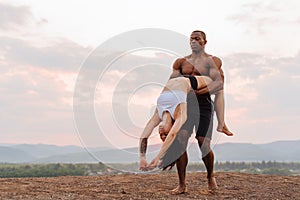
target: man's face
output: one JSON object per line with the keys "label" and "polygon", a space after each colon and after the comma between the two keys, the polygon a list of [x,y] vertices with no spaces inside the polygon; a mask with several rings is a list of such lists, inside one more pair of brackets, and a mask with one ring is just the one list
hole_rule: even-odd
{"label": "man's face", "polygon": [[199,51],[204,48],[205,44],[205,41],[202,36],[199,32],[194,32],[196,33],[192,33],[190,37],[190,45],[192,50],[195,51]]}

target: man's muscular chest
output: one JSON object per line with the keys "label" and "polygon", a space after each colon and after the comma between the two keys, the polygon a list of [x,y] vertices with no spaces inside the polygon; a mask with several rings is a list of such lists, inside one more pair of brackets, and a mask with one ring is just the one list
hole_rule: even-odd
{"label": "man's muscular chest", "polygon": [[206,59],[195,59],[197,60],[186,59],[182,64],[181,68],[182,72],[182,74],[197,75],[209,75],[209,70],[208,65],[206,61]]}

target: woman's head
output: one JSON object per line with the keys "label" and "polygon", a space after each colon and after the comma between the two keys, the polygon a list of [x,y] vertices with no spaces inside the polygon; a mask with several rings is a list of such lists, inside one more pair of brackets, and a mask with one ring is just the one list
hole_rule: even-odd
{"label": "woman's head", "polygon": [[160,138],[163,140],[161,141],[165,141],[166,138],[173,124],[173,121],[171,116],[169,112],[167,111],[166,110],[163,114],[162,121],[159,126],[159,130]]}

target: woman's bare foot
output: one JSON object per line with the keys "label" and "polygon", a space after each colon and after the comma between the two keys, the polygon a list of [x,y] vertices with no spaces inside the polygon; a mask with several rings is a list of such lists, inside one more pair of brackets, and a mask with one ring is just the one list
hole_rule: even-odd
{"label": "woman's bare foot", "polygon": [[216,181],[216,180],[213,176],[212,178],[208,178],[208,189],[211,190],[217,190],[218,188]]}
{"label": "woman's bare foot", "polygon": [[182,186],[178,185],[175,189],[171,190],[172,194],[173,194],[177,195],[182,194],[187,192],[187,188],[186,185]]}
{"label": "woman's bare foot", "polygon": [[233,136],[233,134],[227,127],[225,123],[222,127],[222,125],[218,125],[217,130],[219,132],[225,133],[227,136]]}

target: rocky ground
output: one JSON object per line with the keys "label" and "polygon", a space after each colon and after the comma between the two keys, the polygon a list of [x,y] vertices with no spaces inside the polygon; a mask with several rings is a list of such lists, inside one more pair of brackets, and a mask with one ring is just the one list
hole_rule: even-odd
{"label": "rocky ground", "polygon": [[259,175],[235,173],[216,172],[216,178],[218,183],[219,189],[214,192],[207,190],[206,174],[202,172],[187,173],[187,180],[188,192],[184,194],[178,195],[171,194],[170,190],[177,186],[177,177],[176,173],[142,174],[109,175],[76,177],[68,176],[48,178],[0,178],[0,199],[82,199],[86,200],[91,199],[162,199],[214,199],[218,200],[223,199],[273,199],[300,199],[300,176],[281,176]]}

